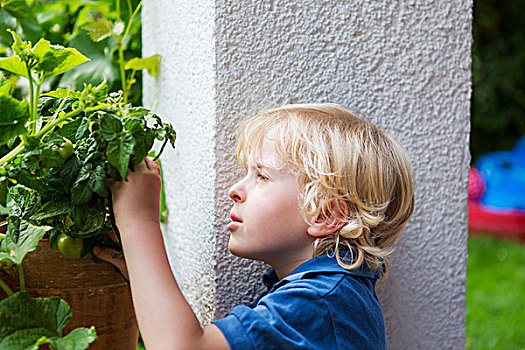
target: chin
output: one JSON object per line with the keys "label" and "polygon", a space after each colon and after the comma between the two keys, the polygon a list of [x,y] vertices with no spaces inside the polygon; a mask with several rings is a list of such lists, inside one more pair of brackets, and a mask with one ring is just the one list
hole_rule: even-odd
{"label": "chin", "polygon": [[235,244],[232,244],[231,238],[228,245],[228,249],[231,254],[238,257],[242,258],[251,259],[253,260],[253,257],[249,254],[238,247],[235,247]]}

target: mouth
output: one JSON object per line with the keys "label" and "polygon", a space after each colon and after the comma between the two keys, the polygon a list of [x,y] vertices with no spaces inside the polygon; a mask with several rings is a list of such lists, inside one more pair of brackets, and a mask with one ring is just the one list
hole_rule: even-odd
{"label": "mouth", "polygon": [[243,221],[238,217],[232,213],[231,213],[230,217],[232,221],[233,222],[242,223]]}
{"label": "mouth", "polygon": [[242,223],[242,220],[238,217],[232,213],[230,216],[232,222],[230,222],[227,226],[228,230],[232,231],[232,232],[236,230]]}

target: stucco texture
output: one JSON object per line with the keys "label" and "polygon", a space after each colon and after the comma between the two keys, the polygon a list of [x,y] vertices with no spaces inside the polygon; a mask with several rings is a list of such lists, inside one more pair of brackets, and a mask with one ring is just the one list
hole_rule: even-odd
{"label": "stucco texture", "polygon": [[226,314],[234,305],[252,300],[261,289],[259,279],[266,266],[232,257],[227,250],[228,233],[226,229],[231,201],[227,195],[228,188],[242,173],[235,159],[235,131],[240,122],[258,109],[295,102],[331,102],[342,103],[367,115],[380,127],[391,132],[409,150],[416,174],[416,211],[397,244],[388,281],[376,290],[384,310],[390,349],[456,349],[465,347],[465,296],[467,241],[467,180],[470,158],[468,151],[472,1],[409,0],[387,1],[297,1],[219,0],[179,1],[158,0],[144,2],[143,22],[144,56],[159,52],[163,58],[159,79],[145,79],[145,104],[157,107],[158,114],[172,119],[178,133],[177,150],[163,156],[171,219],[165,232],[172,264],[187,296],[203,323]]}

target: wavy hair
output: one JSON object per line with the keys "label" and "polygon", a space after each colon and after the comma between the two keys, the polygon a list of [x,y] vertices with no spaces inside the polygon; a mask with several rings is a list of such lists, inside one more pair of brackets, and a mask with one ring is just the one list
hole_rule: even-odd
{"label": "wavy hair", "polygon": [[373,270],[381,266],[381,275],[384,280],[387,276],[389,264],[387,258],[393,251],[393,245],[414,211],[414,186],[413,171],[406,152],[399,142],[364,118],[358,116],[343,106],[334,104],[292,104],[259,112],[243,124],[237,144],[237,156],[241,164],[245,167],[256,159],[261,149],[262,142],[269,129],[275,130],[275,147],[287,169],[297,175],[301,191],[299,205],[306,222],[336,221],[344,224],[338,231],[315,241],[313,255],[334,254],[339,264],[346,269],[356,269],[365,261]]}

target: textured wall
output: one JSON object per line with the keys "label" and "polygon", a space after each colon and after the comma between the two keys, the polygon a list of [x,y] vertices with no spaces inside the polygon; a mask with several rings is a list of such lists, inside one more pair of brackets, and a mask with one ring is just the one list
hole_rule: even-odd
{"label": "textured wall", "polygon": [[162,57],[160,73],[157,79],[146,78],[144,103],[152,108],[164,119],[171,122],[177,132],[176,150],[166,147],[162,159],[169,214],[169,222],[163,231],[172,266],[182,289],[202,322],[209,322],[213,316],[215,285],[214,256],[215,252],[215,162],[214,139],[216,125],[215,116],[215,72],[213,68],[215,45],[213,37],[214,23],[214,4],[205,0],[178,0],[177,2],[165,1],[145,1],[143,9],[143,53],[145,57],[157,53]]}
{"label": "textured wall", "polygon": [[[377,290],[385,312],[390,349],[455,349],[464,347],[467,218],[466,207],[467,192],[470,77],[471,0],[453,1],[428,0],[396,1],[329,1],[311,0],[299,1],[219,0],[195,3],[160,1],[146,1],[144,12],[144,39],[145,55],[160,51],[164,55],[160,81],[146,80],[147,99],[159,101],[159,113],[172,115],[179,133],[178,150],[168,157],[171,171],[169,175],[170,222],[168,231],[172,260],[188,296],[202,316],[210,306],[215,317],[223,316],[234,304],[251,300],[260,288],[258,277],[264,266],[236,259],[227,252],[228,233],[225,227],[231,203],[226,190],[241,174],[234,158],[234,131],[239,122],[258,109],[293,102],[335,102],[345,104],[370,116],[375,123],[396,135],[411,153],[417,181],[415,214],[398,243],[389,280]],[[179,250],[204,244],[206,250],[197,255]],[[198,270],[209,267],[201,259],[215,260],[215,273]],[[206,283],[213,289],[215,305],[207,303],[210,296],[201,283]],[[184,136],[185,132],[206,135],[201,144],[195,145],[194,136]],[[205,163],[209,168],[195,177],[195,163]],[[203,279],[191,284],[192,279],[203,274]],[[195,123],[207,132],[194,131]],[[199,203],[192,202],[197,192]],[[195,242],[195,234],[204,242]]]}

